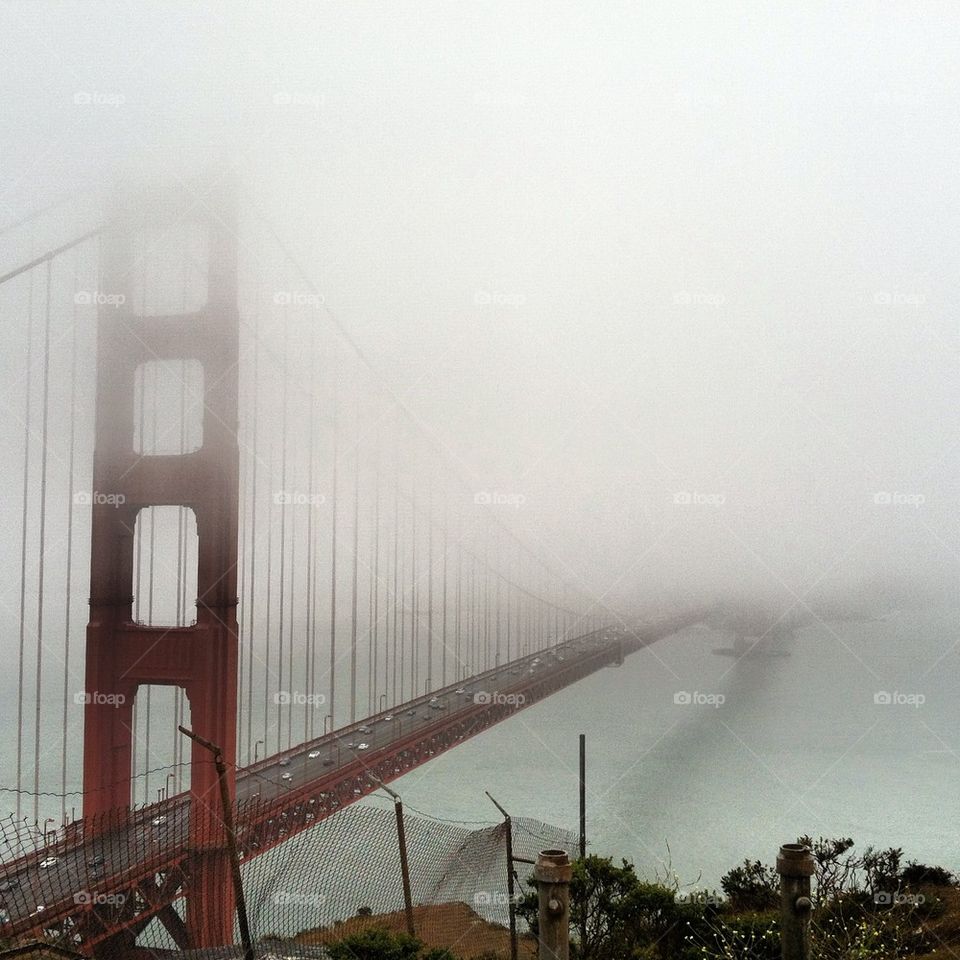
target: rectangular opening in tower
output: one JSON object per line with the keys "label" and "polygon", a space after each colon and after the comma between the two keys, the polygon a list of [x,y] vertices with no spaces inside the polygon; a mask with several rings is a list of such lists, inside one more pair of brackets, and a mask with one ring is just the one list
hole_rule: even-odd
{"label": "rectangular opening in tower", "polygon": [[199,360],[178,358],[148,361],[139,365],[135,371],[134,394],[134,453],[145,456],[174,455],[190,453],[201,448],[203,441],[204,388],[204,370]]}
{"label": "rectangular opening in tower", "polygon": [[[131,804],[146,804],[158,802],[190,789],[190,770],[191,742],[177,730],[179,724],[191,728],[190,703],[183,689],[174,685],[144,684],[137,689],[132,717],[134,746],[131,755]],[[166,831],[153,829],[154,836],[162,837]],[[152,826],[158,827],[166,825],[162,821]]]}
{"label": "rectangular opening in tower", "polygon": [[169,505],[145,507],[138,512],[134,533],[134,618],[137,623],[147,626],[189,626],[196,623],[196,601],[198,593],[198,532],[195,512],[189,507]]}

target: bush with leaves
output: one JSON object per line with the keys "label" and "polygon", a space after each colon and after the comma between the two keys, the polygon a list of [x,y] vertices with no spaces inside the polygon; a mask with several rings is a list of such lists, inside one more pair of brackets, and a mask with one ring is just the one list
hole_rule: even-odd
{"label": "bush with leaves", "polygon": [[913,861],[910,861],[902,871],[901,878],[904,885],[910,888],[916,888],[921,886],[942,887],[956,886],[957,880],[953,873],[940,866],[931,866]]}
{"label": "bush with leaves", "polygon": [[394,934],[381,927],[373,927],[346,937],[327,946],[326,950],[332,960],[456,960],[453,954],[444,949],[426,949],[420,940],[407,934]]}
{"label": "bush with leaves", "polygon": [[721,885],[734,910],[763,912],[776,906],[779,902],[779,878],[774,868],[766,866],[759,861],[751,861],[747,858],[741,866],[734,868],[721,878]]}
{"label": "bush with leaves", "polygon": [[[618,867],[611,859],[593,855],[574,862],[570,888],[572,937],[571,956],[578,960],[635,960],[674,957],[683,949],[689,924],[697,922],[710,905],[677,902],[675,891],[659,884],[643,881],[636,874],[634,866],[624,859]],[[518,905],[518,913],[527,922],[535,935],[538,931],[536,884],[531,880],[532,891],[523,897]]]}

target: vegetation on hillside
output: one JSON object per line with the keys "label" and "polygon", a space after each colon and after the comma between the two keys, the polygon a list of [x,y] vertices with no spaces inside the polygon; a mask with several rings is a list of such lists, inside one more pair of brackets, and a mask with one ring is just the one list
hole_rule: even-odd
{"label": "vegetation on hillside", "polygon": [[[748,859],[721,878],[721,891],[681,889],[677,883],[649,882],[639,877],[631,863],[593,855],[574,863],[571,891],[572,960],[780,960],[778,920],[779,880],[773,867]],[[955,956],[960,942],[960,889],[953,874],[941,867],[905,861],[900,848],[855,850],[852,838],[800,838],[811,849],[817,865],[813,885],[814,908],[811,929],[813,956],[820,960],[893,960]],[[460,960],[455,950],[433,948],[405,935],[374,926],[327,945],[333,960]],[[537,928],[536,892],[532,888],[518,901],[518,914],[535,933]]]}

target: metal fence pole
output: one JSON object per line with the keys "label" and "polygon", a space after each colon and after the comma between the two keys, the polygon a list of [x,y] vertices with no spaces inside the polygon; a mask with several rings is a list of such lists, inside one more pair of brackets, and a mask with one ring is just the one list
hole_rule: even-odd
{"label": "metal fence pole", "polygon": [[179,724],[178,730],[213,754],[219,784],[223,818],[231,868],[231,877],[235,895],[238,923],[245,960],[253,960],[254,956],[242,883],[231,801],[226,776],[226,768],[220,747]]}
{"label": "metal fence pole", "polygon": [[581,733],[579,737],[579,856],[582,861],[586,855],[586,755],[585,734]]}
{"label": "metal fence pole", "polygon": [[403,806],[400,796],[380,779],[368,772],[368,777],[384,789],[394,800],[398,839],[407,932],[412,936],[416,935],[413,912],[412,899],[407,852],[404,823]]}
{"label": "metal fence pole", "polygon": [[557,849],[549,849],[541,852],[536,862],[534,875],[538,890],[539,910],[539,960],[569,960],[569,887],[572,876],[572,867],[567,852]]}
{"label": "metal fence pole", "polygon": [[[586,845],[586,743],[585,734],[581,733],[579,737],[579,812],[580,816],[579,831],[579,857],[581,861],[581,868],[585,871]],[[585,902],[582,907],[579,929],[579,939],[581,954],[587,939],[587,913]]]}
{"label": "metal fence pole", "polygon": [[518,960],[518,943],[516,917],[515,874],[512,835],[512,820],[510,816],[488,791],[484,791],[504,817],[506,837],[507,882],[508,894],[508,907],[510,938],[511,960]]}
{"label": "metal fence pole", "polygon": [[777,871],[780,877],[781,909],[781,960],[810,960],[809,922],[812,908],[810,877],[815,873],[815,863],[809,848],[800,844],[783,844],[777,858]]}

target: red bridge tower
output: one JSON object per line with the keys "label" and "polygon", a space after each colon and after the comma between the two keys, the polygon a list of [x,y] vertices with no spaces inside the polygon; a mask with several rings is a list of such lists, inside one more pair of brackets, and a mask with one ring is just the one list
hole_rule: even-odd
{"label": "red bridge tower", "polygon": [[[92,830],[97,818],[129,809],[131,799],[132,709],[138,687],[147,683],[179,686],[189,699],[192,729],[221,747],[232,778],[236,755],[238,636],[237,632],[238,414],[238,339],[236,209],[230,184],[211,180],[143,190],[123,199],[104,227],[101,290],[125,297],[119,307],[106,302],[99,307],[95,444],[93,490],[117,497],[93,497],[90,612],[86,643],[86,704],[84,732],[84,819]],[[183,505],[195,511],[198,533],[197,615],[193,626],[155,627],[134,621],[134,531],[138,512],[152,505]],[[191,948],[232,943],[234,910],[228,857],[224,847],[216,771],[208,753],[194,744],[191,759],[190,857],[186,930]],[[144,455],[134,450],[136,370],[142,363],[172,359],[197,360],[203,369],[202,445],[193,452],[176,455]],[[135,236],[179,224],[198,224],[206,238],[207,302],[194,312],[160,316],[134,312],[133,279],[140,271],[134,252]]]}

